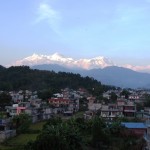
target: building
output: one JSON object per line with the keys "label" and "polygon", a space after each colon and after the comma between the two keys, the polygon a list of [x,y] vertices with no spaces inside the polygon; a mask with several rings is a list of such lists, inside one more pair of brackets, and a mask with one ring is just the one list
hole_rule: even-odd
{"label": "building", "polygon": [[127,104],[126,102],[124,106],[123,104],[123,113],[125,117],[135,117],[136,111],[136,104],[135,106],[134,102],[127,102]]}
{"label": "building", "polygon": [[145,124],[140,122],[123,122],[120,124],[126,128],[126,130],[125,131],[128,136],[145,137],[144,136],[147,131],[147,128]]}
{"label": "building", "polygon": [[0,142],[4,142],[6,139],[16,136],[16,130],[14,130],[10,129],[10,121],[12,120],[8,119],[0,119]]}
{"label": "building", "polygon": [[101,117],[106,118],[104,119],[112,120],[116,118],[124,116],[123,115],[123,108],[122,107],[118,107],[118,105],[116,104],[109,104],[107,105],[102,105],[101,110]]}
{"label": "building", "polygon": [[65,107],[66,106],[67,108],[70,102],[70,100],[69,99],[57,98],[50,98],[52,99],[48,99],[49,104],[50,104],[55,107]]}

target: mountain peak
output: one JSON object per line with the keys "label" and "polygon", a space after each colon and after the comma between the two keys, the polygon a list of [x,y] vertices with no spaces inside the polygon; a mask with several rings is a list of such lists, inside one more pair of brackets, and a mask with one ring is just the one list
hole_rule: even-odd
{"label": "mountain peak", "polygon": [[64,59],[66,58],[62,55],[58,53],[55,53],[51,55],[50,54],[49,59],[51,59],[57,61]]}
{"label": "mountain peak", "polygon": [[56,52],[57,53],[55,53],[51,55],[44,55],[34,54],[21,60],[16,61],[13,65],[28,65],[30,66],[44,64],[57,64],[61,65],[65,67],[72,68],[80,68],[89,70],[90,69],[99,68],[103,68],[105,67],[114,65],[114,63],[110,60],[109,59],[102,56],[100,56],[93,58],[89,59],[83,58],[85,59],[80,59],[76,60],[70,57],[66,57]]}
{"label": "mountain peak", "polygon": [[58,53],[58,52],[55,53],[50,56],[53,57],[60,58],[65,57],[63,55]]}

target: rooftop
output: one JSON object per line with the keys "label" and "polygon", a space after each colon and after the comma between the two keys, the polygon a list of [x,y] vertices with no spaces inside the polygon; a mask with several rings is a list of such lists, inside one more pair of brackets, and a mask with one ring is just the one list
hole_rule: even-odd
{"label": "rooftop", "polygon": [[144,123],[138,122],[123,122],[120,124],[126,127],[126,128],[133,129],[133,128],[140,129],[146,128],[146,125]]}

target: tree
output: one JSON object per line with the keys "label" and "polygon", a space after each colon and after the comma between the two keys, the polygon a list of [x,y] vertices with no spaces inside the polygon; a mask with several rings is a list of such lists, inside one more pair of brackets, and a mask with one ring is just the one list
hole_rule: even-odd
{"label": "tree", "polygon": [[80,105],[78,106],[80,107],[79,110],[82,111],[87,111],[88,107],[88,101],[86,97],[82,97],[84,98],[80,98],[79,101]]}
{"label": "tree", "polygon": [[28,130],[31,124],[31,119],[29,115],[24,113],[20,114],[16,116],[14,116],[13,120],[12,118],[13,127],[16,128],[18,134],[19,133],[26,133]]}
{"label": "tree", "polygon": [[3,91],[0,95],[0,106],[3,110],[4,109],[6,105],[10,105],[12,98],[9,94],[10,93],[4,92]]}
{"label": "tree", "polygon": [[93,147],[98,148],[96,149],[101,149],[105,146],[109,146],[109,142],[110,142],[109,136],[110,134],[105,122],[104,121],[102,118],[95,117],[93,121],[92,130],[92,143]]}
{"label": "tree", "polygon": [[46,101],[49,97],[50,99],[53,93],[54,92],[50,89],[46,89],[48,90],[43,90],[38,92],[38,97],[41,98],[41,99]]}
{"label": "tree", "polygon": [[110,97],[110,99],[113,101],[111,102],[116,102],[117,100],[117,95],[113,92],[111,92]]}
{"label": "tree", "polygon": [[115,120],[117,121],[110,123],[112,124],[109,124],[110,133],[114,136],[116,136],[116,137],[121,135],[121,130],[122,132],[124,128],[121,124],[120,120]]}
{"label": "tree", "polygon": [[145,94],[145,99],[144,106],[146,107],[150,107],[150,95],[149,94]]}
{"label": "tree", "polygon": [[126,100],[127,98],[128,100],[130,93],[128,90],[124,89],[121,93],[121,95],[125,96]]}
{"label": "tree", "polygon": [[[82,118],[72,118],[67,120],[63,120],[59,118],[51,118],[44,126],[42,131],[34,142],[30,142],[25,146],[24,150],[50,150],[48,149],[57,150],[76,150],[91,149],[95,150],[102,149],[119,149],[123,150],[124,148],[133,149],[133,146],[138,145],[139,145],[140,149],[143,143],[142,140],[140,146],[139,144],[135,137],[131,137],[125,134],[126,132],[125,128],[121,126],[120,120],[119,119],[114,122],[110,123],[106,123],[102,118],[96,117],[90,120],[86,120]],[[134,143],[137,142],[136,144]]]}
{"label": "tree", "polygon": [[44,71],[31,69],[27,66],[16,66],[7,68],[0,67],[0,90],[8,90],[6,91],[13,90],[20,90],[20,89],[24,90],[26,89],[35,91],[41,91],[46,89],[50,89],[51,92],[52,90],[52,95],[54,91],[59,91],[64,88],[68,87],[74,89],[85,88],[89,93],[95,95],[93,96],[97,96],[110,89],[114,89],[114,87],[110,86],[105,86],[101,84],[101,82],[89,77],[82,77],[81,75],[77,74],[61,72],[56,73],[53,71]]}
{"label": "tree", "polygon": [[137,111],[140,111],[144,109],[144,105],[140,103],[136,103],[136,107]]}
{"label": "tree", "polygon": [[40,150],[50,150],[48,149],[57,150],[82,150],[82,139],[79,133],[77,128],[73,126],[71,126],[66,122],[60,122],[62,121],[58,118],[51,119],[50,120],[44,127],[42,132],[37,138],[35,142],[29,143],[25,146],[25,149]]}

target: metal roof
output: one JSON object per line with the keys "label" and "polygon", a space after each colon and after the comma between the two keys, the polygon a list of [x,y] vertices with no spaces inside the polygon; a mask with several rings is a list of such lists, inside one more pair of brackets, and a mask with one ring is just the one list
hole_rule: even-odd
{"label": "metal roof", "polygon": [[127,128],[132,129],[135,128],[133,129],[137,128],[135,129],[141,129],[146,128],[146,125],[144,123],[138,122],[123,122],[120,124],[126,127]]}

